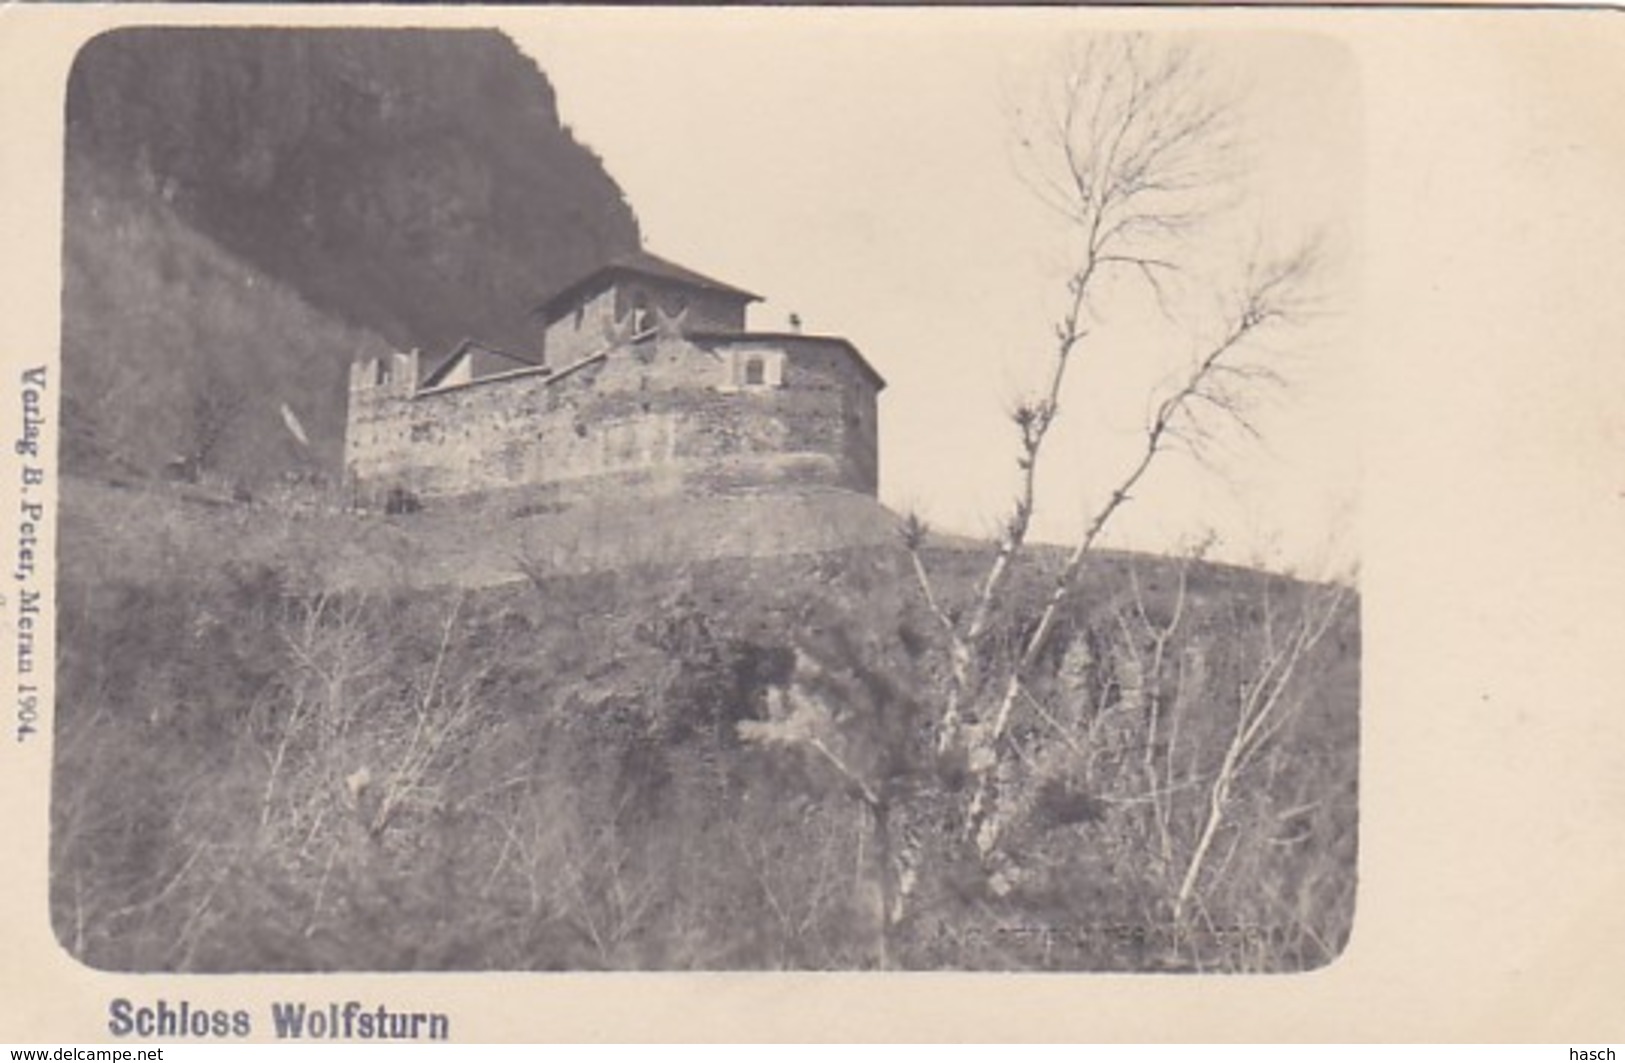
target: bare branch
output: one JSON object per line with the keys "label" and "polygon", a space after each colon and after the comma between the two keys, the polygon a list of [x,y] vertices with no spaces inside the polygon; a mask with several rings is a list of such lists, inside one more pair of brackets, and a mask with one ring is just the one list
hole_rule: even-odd
{"label": "bare branch", "polygon": [[[1134,748],[1135,773],[1145,789],[1170,886],[1182,875],[1196,883],[1212,839],[1192,866],[1175,854],[1171,792],[1204,786],[1208,805],[1222,810],[1233,778],[1283,725],[1275,709],[1285,682],[1280,670],[1267,671],[1243,706],[1231,756],[1214,780],[1195,763],[1175,766],[1187,669],[1199,674],[1202,666],[1170,651],[1185,614],[1188,587],[1182,567],[1173,617],[1153,623],[1137,582],[1134,589],[1139,624],[1123,615],[1129,651],[1150,677],[1179,676],[1171,700],[1152,683],[1143,691],[1101,692],[1090,720],[1074,720],[1027,688],[1065,613],[1084,566],[1117,514],[1136,494],[1163,452],[1179,447],[1201,460],[1227,439],[1261,437],[1260,401],[1287,383],[1270,341],[1312,318],[1322,249],[1310,239],[1281,255],[1243,254],[1233,292],[1212,276],[1209,258],[1191,240],[1233,200],[1238,167],[1237,100],[1219,91],[1196,51],[1134,35],[1090,39],[1059,72],[1048,95],[1016,115],[1020,128],[1018,173],[1041,203],[1065,219],[1072,260],[1042,389],[1009,412],[1017,440],[1015,496],[1000,527],[996,551],[963,612],[944,607],[919,557],[924,525],[906,524],[903,536],[928,606],[945,633],[951,663],[935,738],[939,753],[960,752],[971,776],[963,830],[996,878],[1012,857],[999,847],[1003,821],[1021,802],[1000,800],[996,790],[1026,750],[1009,736],[1015,711],[1024,709],[1090,772],[1099,738],[1114,742],[1108,711],[1123,719],[1137,695],[1146,712],[1147,745]],[[1106,324],[1120,281],[1149,294],[1167,322],[1189,316],[1194,353],[1149,405],[1138,449],[1091,511],[1037,610],[1017,635],[1011,660],[990,636],[1035,518],[1040,467],[1075,362],[1106,354]],[[1203,909],[1196,887],[1181,882],[1179,914]],[[1306,648],[1291,642],[1280,648],[1282,663]],[[1200,297],[1205,290],[1222,295],[1212,309]],[[1222,811],[1206,818],[1216,832]]]}
{"label": "bare branch", "polygon": [[[1036,470],[1050,426],[1059,412],[1061,391],[1073,354],[1088,335],[1087,322],[1096,281],[1103,269],[1129,270],[1148,285],[1165,317],[1172,315],[1162,277],[1178,273],[1180,242],[1216,208],[1215,199],[1232,177],[1234,146],[1232,126],[1233,101],[1214,94],[1193,52],[1182,48],[1156,49],[1140,36],[1092,40],[1060,79],[1061,100],[1049,106],[1049,153],[1035,152],[1030,162],[1063,167],[1065,176],[1029,176],[1050,197],[1072,194],[1064,212],[1080,229],[1080,259],[1068,282],[1069,302],[1056,331],[1057,344],[1044,399],[1018,407],[1020,489],[993,562],[979,592],[962,642],[977,646],[1026,538],[1036,500]],[[1255,338],[1268,330],[1303,320],[1319,254],[1311,240],[1281,258],[1252,257],[1239,292],[1216,337],[1152,409],[1138,456],[1106,496],[1076,542],[1006,676],[994,710],[972,737],[975,784],[965,827],[986,857],[996,843],[999,825],[991,813],[991,784],[999,747],[1022,695],[1025,678],[1044,651],[1081,568],[1116,513],[1127,503],[1164,450],[1177,443],[1200,456],[1226,424],[1254,438],[1261,433],[1252,411],[1260,392],[1284,383],[1278,369],[1245,357]],[[943,750],[958,739],[965,678],[956,671],[938,738]]]}
{"label": "bare branch", "polygon": [[1202,827],[1186,864],[1186,868],[1173,901],[1175,923],[1183,923],[1186,911],[1197,896],[1197,889],[1207,859],[1224,819],[1235,784],[1254,754],[1281,727],[1281,717],[1290,710],[1285,701],[1286,689],[1298,670],[1335,621],[1349,597],[1346,588],[1334,586],[1305,602],[1284,645],[1274,645],[1265,631],[1267,652],[1258,672],[1238,693],[1238,707],[1233,731],[1210,787]]}

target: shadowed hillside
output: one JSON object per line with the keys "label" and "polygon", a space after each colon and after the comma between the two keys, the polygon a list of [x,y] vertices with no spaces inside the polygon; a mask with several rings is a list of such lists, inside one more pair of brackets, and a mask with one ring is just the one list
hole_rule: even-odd
{"label": "shadowed hillside", "polygon": [[[63,946],[92,967],[137,970],[927,968],[1283,971],[1323,966],[1350,935],[1355,885],[1359,629],[1358,600],[1348,589],[1192,560],[1100,553],[1085,570],[1047,651],[1026,678],[1032,701],[1012,735],[1021,769],[1005,781],[1015,864],[993,879],[964,850],[956,810],[964,798],[965,765],[930,748],[950,661],[893,519],[871,500],[839,493],[563,513],[366,515],[212,496],[190,485],[144,488],[80,484],[63,516],[52,913]],[[1029,550],[979,650],[990,662],[1011,651],[1061,567],[1058,549]],[[923,551],[944,609],[972,601],[993,547],[932,538]],[[1273,709],[1260,740],[1231,761],[1238,710],[1263,690]],[[909,874],[878,959],[875,928],[886,871],[893,851]],[[895,802],[888,842],[857,802],[863,779],[884,779]],[[759,740],[827,712],[833,749]],[[1200,921],[1181,923],[1171,907],[1190,868],[1199,868]],[[1192,856],[1210,834],[1212,859]]]}
{"label": "shadowed hillside", "polygon": [[[99,174],[83,175],[75,198],[80,220],[67,226],[64,319],[64,468],[148,477],[176,458],[256,487],[284,473],[324,474],[339,467],[347,399],[341,385],[348,359],[390,350],[380,335],[321,312],[292,287],[267,276],[186,223],[160,198],[127,195]],[[311,444],[303,447],[281,419],[283,404],[297,417]]]}
{"label": "shadowed hillside", "polygon": [[[147,472],[180,458],[240,482],[259,483],[310,463],[329,472],[341,431],[345,366],[359,353],[416,346],[436,355],[466,335],[524,350],[535,346],[527,313],[541,296],[638,241],[637,220],[597,158],[562,127],[547,78],[505,36],[485,31],[127,29],[93,40],[79,55],[69,85],[65,222],[64,361],[68,468]],[[295,414],[315,448],[307,455],[283,423],[282,402]]]}

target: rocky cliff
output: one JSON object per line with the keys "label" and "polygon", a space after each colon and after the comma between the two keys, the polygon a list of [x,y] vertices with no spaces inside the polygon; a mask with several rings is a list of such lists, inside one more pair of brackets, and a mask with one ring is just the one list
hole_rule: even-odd
{"label": "rocky cliff", "polygon": [[108,34],[84,46],[68,88],[64,272],[65,462],[70,470],[153,473],[169,462],[251,484],[294,470],[332,472],[342,434],[345,368],[356,355],[418,346],[433,356],[466,335],[521,350],[535,348],[528,311],[542,296],[639,240],[636,218],[598,159],[563,126],[546,76],[506,36],[484,31],[141,28]]}

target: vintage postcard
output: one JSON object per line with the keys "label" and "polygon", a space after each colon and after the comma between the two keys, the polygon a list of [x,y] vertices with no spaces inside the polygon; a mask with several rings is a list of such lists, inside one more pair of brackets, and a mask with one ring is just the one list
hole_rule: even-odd
{"label": "vintage postcard", "polygon": [[0,331],[8,864],[3,1036],[16,1042],[436,1042],[600,1039],[1621,1040],[1625,971],[1625,731],[1617,647],[1625,632],[1625,368],[1618,347],[1623,29],[1582,10],[244,7],[25,7],[0,17],[11,309]]}

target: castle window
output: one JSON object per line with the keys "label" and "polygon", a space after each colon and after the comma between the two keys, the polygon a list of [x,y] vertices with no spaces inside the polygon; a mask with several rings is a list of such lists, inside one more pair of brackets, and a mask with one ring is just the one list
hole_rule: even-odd
{"label": "castle window", "polygon": [[736,350],[729,354],[729,376],[725,388],[735,390],[745,389],[756,390],[781,387],[783,383],[784,352],[780,350],[764,349]]}

